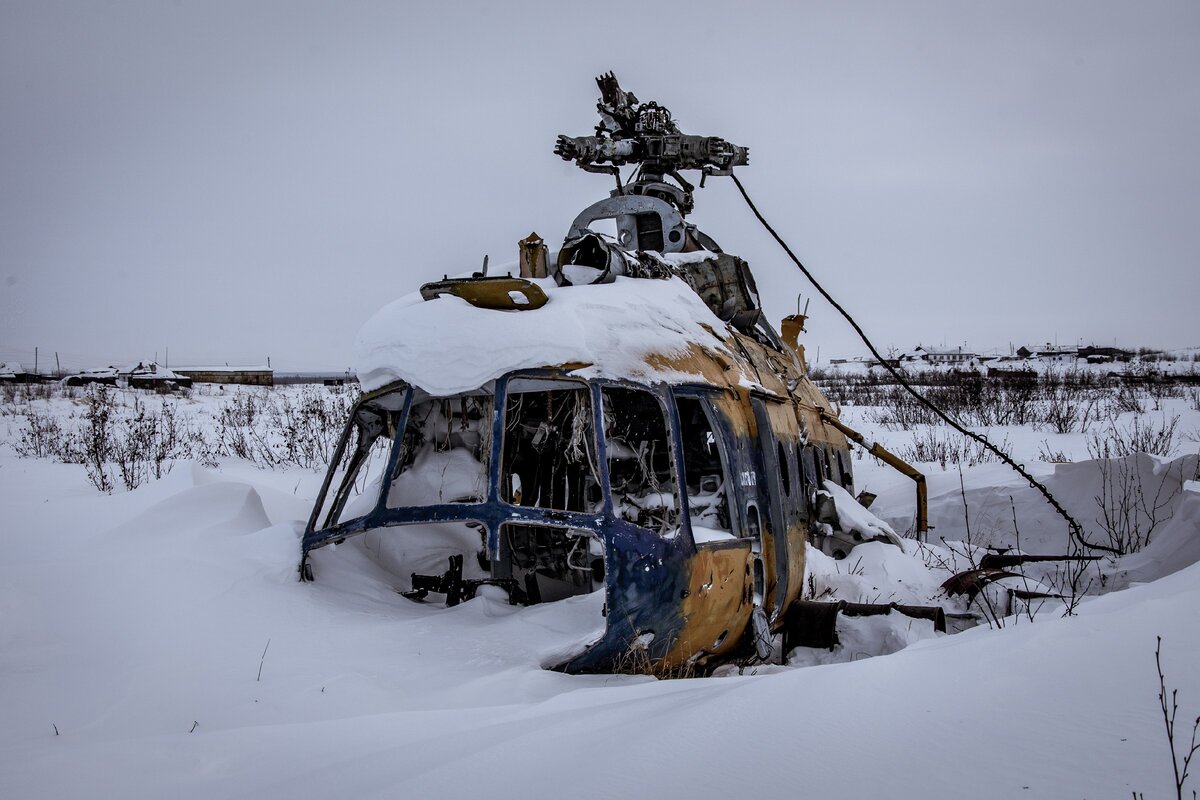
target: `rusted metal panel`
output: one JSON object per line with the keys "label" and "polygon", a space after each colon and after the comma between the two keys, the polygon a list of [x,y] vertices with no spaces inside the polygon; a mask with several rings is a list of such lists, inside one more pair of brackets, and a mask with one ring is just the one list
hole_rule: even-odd
{"label": "rusted metal panel", "polygon": [[738,647],[750,618],[751,607],[748,589],[748,579],[751,550],[749,542],[740,541],[729,544],[699,546],[689,563],[690,580],[679,610],[685,623],[673,647],[662,659],[664,667],[675,668],[695,659],[705,659],[725,655]]}
{"label": "rusted metal panel", "polygon": [[548,276],[548,249],[543,240],[534,231],[529,236],[518,242],[519,256],[519,274],[521,278],[544,278]]}

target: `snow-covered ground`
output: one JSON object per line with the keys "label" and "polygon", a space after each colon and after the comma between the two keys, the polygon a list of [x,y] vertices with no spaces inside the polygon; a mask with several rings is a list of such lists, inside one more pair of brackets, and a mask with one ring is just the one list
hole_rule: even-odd
{"label": "snow-covered ground", "polygon": [[[299,536],[323,476],[309,467],[262,468],[214,450],[130,491],[97,492],[83,467],[15,455],[25,417],[0,415],[0,797],[398,797],[727,796],[1128,798],[1174,796],[1172,769],[1157,694],[1155,638],[1161,636],[1167,685],[1180,691],[1177,739],[1186,740],[1200,702],[1200,485],[1196,481],[1200,412],[1180,398],[1142,416],[1179,415],[1175,449],[1165,457],[1131,456],[1104,462],[1089,461],[1086,435],[1013,427],[993,431],[1094,534],[1105,480],[1133,481],[1162,500],[1150,546],[1117,562],[1094,566],[1093,593],[1065,618],[1058,601],[952,635],[934,634],[926,622],[891,617],[843,619],[839,652],[794,650],[785,666],[720,671],[721,677],[665,681],[635,676],[569,676],[541,669],[588,634],[597,616],[597,596],[520,609],[486,593],[455,608],[409,602],[396,592],[397,581],[354,542],[318,552],[320,582],[298,582]],[[974,547],[1015,544],[1014,514],[1026,552],[1061,552],[1066,528],[1037,494],[999,463],[957,467],[927,464],[932,530],[929,545],[864,544],[839,563],[810,550],[811,588],[823,598],[955,604],[938,594],[950,559],[967,563]],[[856,487],[878,494],[872,512],[901,534],[912,524],[913,483],[870,459],[859,459]],[[897,452],[915,435],[872,423],[868,409],[846,406],[844,419]],[[218,426],[225,398],[198,392],[182,406],[195,426]],[[61,399],[33,404],[65,420],[79,403]],[[1048,449],[1075,461],[1052,465],[1038,459]]]}

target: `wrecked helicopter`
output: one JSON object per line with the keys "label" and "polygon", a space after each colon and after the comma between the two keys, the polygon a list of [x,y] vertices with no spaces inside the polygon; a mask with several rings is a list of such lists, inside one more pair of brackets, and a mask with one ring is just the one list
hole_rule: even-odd
{"label": "wrecked helicopter", "polygon": [[[518,242],[518,275],[475,275],[437,281],[386,307],[366,324],[356,344],[363,395],[356,403],[304,534],[300,575],[313,581],[312,552],[354,537],[369,536],[378,558],[393,570],[406,597],[456,605],[486,588],[524,606],[603,592],[603,634],[548,667],[568,672],[691,670],[702,671],[727,660],[767,658],[774,648],[819,638],[830,617],[803,600],[806,545],[843,558],[858,542],[896,539],[893,533],[859,523],[849,448],[854,441],[915,479],[917,491],[916,533],[925,530],[924,479],[918,472],[850,430],[808,376],[801,336],[806,315],[785,317],[778,331],[765,319],[750,267],[688,221],[696,189],[680,172],[720,177],[748,164],[748,150],[717,137],[683,134],[666,107],[637,99],[610,74],[598,77],[600,122],[593,136],[559,136],[553,152],[589,172],[614,175],[617,188],[579,214],[554,252],[535,233]],[[941,609],[883,607],[861,613],[895,611],[934,619]],[[636,168],[623,182],[621,166]],[[605,220],[616,235],[599,232]]]}

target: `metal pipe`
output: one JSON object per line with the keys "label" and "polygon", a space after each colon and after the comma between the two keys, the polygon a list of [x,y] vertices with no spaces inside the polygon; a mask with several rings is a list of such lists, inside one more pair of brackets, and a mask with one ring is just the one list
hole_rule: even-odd
{"label": "metal pipe", "polygon": [[821,420],[841,432],[872,455],[913,480],[916,484],[916,533],[919,540],[927,541],[928,523],[927,498],[927,487],[925,477],[922,473],[902,459],[884,448],[877,442],[868,442],[865,437],[822,409],[818,409]]}

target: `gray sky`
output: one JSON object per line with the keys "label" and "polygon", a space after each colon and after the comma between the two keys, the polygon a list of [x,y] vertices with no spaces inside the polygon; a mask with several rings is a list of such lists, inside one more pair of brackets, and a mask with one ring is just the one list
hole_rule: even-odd
{"label": "gray sky", "polygon": [[[1053,340],[1177,347],[1200,345],[1200,4],[1195,2],[679,3],[64,2],[0,0],[0,359],[31,361],[34,346],[75,366],[145,358],[169,348],[171,364],[271,362],[283,369],[348,367],[354,332],[376,308],[430,279],[516,258],[516,241],[533,230],[557,244],[576,212],[610,190],[607,177],[585,174],[551,154],[555,135],[592,132],[597,74],[612,68],[627,90],[669,106],[685,132],[718,135],[751,148],[751,165],[738,172],[757,203],[798,254],[882,347],[942,343],[979,348]],[[694,220],[728,250],[749,259],[775,322],[810,288],[753,219],[728,179],[713,179],[698,193]],[[826,356],[864,353],[852,331],[818,297],[810,308],[809,350]]]}

